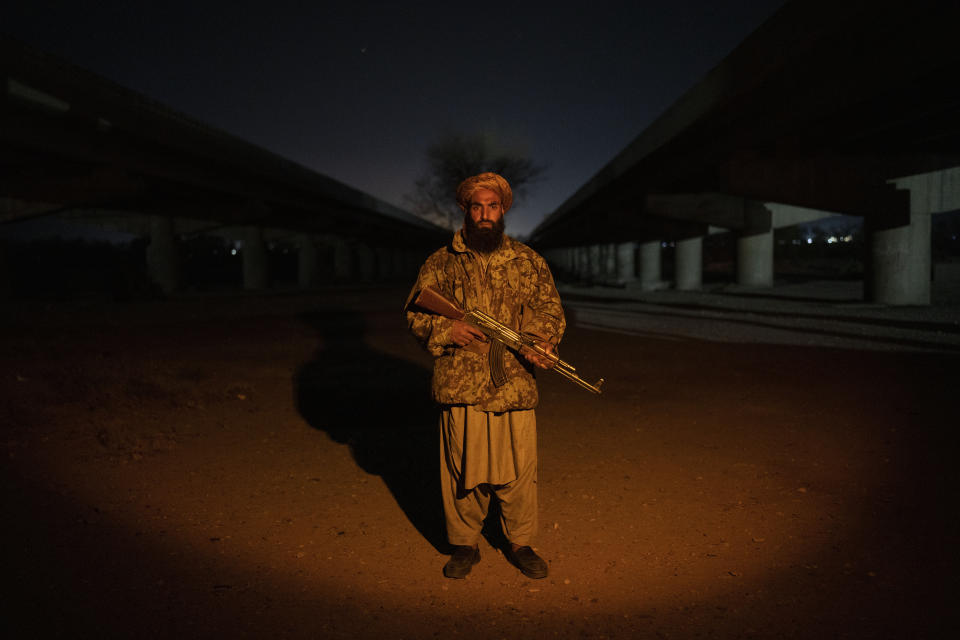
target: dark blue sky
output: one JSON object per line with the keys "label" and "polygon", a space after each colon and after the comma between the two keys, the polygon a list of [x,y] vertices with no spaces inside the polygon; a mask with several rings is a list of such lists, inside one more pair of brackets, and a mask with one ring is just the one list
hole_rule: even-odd
{"label": "dark blue sky", "polygon": [[618,2],[477,4],[429,2],[260,2],[48,2],[33,0],[4,8],[0,30],[96,72],[232,134],[400,206],[422,168],[423,150],[443,131],[490,134],[548,166],[546,175],[508,215],[508,233],[525,234],[576,190],[778,8],[784,0],[669,0]]}

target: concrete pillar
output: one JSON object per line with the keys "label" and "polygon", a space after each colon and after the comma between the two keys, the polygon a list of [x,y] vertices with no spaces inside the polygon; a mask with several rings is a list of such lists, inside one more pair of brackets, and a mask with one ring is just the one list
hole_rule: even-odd
{"label": "concrete pillar", "polygon": [[931,214],[960,209],[960,166],[948,169],[891,180],[898,189],[909,190],[909,217],[906,224],[888,225],[881,221],[866,217],[865,224],[869,230],[867,237],[869,252],[865,292],[867,300],[892,305],[930,305],[932,264],[931,247]]}
{"label": "concrete pillar", "polygon": [[591,265],[591,247],[585,245],[580,248],[580,264],[579,271],[580,279],[585,282],[590,280],[592,276]]}
{"label": "concrete pillar", "polygon": [[319,279],[318,250],[311,236],[304,234],[297,237],[298,251],[298,281],[301,288],[311,288],[317,286]]}
{"label": "concrete pillar", "polygon": [[749,235],[741,235],[737,240],[737,283],[742,286],[759,287],[772,287],[774,279],[773,258],[773,229]]}
{"label": "concrete pillar", "polygon": [[624,283],[630,283],[636,281],[636,242],[626,242],[616,245],[616,258],[617,270],[616,277],[619,282]]}
{"label": "concrete pillar", "polygon": [[332,240],[334,252],[334,275],[337,280],[346,281],[353,280],[356,276],[356,262],[353,249],[345,239],[338,237],[333,237]]}
{"label": "concrete pillar", "polygon": [[593,273],[595,282],[604,282],[607,277],[606,265],[607,247],[604,243],[599,245],[595,245],[595,256],[593,264]]}
{"label": "concrete pillar", "polygon": [[677,290],[698,290],[702,288],[702,237],[695,237],[676,241],[675,264],[675,286]]}
{"label": "concrete pillar", "polygon": [[589,281],[594,282],[602,278],[601,248],[600,245],[589,245],[589,258],[588,277]]}
{"label": "concrete pillar", "polygon": [[642,289],[647,290],[653,290],[662,287],[661,266],[661,242],[658,240],[640,243],[638,248],[639,258],[639,278]]}
{"label": "concrete pillar", "polygon": [[242,247],[243,269],[243,287],[247,290],[258,290],[267,288],[267,253],[261,227],[247,227],[244,231],[244,235]]}
{"label": "concrete pillar", "polygon": [[617,245],[612,243],[603,245],[603,255],[604,261],[603,268],[604,280],[611,282],[616,282],[618,278],[617,261]]}
{"label": "concrete pillar", "polygon": [[930,305],[931,277],[931,215],[910,213],[910,224],[886,229],[875,229],[868,232],[871,267],[865,289],[868,300],[875,302],[893,305]]}
{"label": "concrete pillar", "polygon": [[162,216],[150,216],[150,242],[146,249],[146,258],[148,274],[153,282],[157,284],[164,293],[171,293],[177,290],[179,285],[179,274],[177,250],[174,232],[174,222],[173,218]]}

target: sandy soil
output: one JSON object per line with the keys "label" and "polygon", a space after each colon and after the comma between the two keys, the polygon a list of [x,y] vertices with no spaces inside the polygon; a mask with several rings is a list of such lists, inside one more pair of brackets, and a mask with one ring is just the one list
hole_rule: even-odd
{"label": "sandy soil", "polygon": [[654,638],[957,638],[956,447],[949,438],[960,422],[956,390],[959,356],[774,345],[740,345],[570,328],[562,354],[587,377],[606,376],[606,394],[598,399],[552,373],[541,375],[540,444],[541,531],[535,545],[551,566],[548,579],[528,581],[485,542],[481,562],[465,581],[447,580],[440,574],[446,551],[439,507],[434,410],[426,399],[429,359],[404,332],[399,313],[405,289],[332,291],[314,296],[230,296],[151,303],[8,309],[0,345],[4,510],[4,624],[23,636],[117,637]]}

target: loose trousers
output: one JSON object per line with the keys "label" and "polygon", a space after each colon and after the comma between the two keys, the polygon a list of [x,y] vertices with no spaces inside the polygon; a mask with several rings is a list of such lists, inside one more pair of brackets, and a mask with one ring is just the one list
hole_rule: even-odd
{"label": "loose trousers", "polygon": [[495,495],[500,502],[502,527],[507,540],[519,545],[529,545],[537,527],[537,485],[536,423],[534,410],[511,411],[498,413],[480,411],[470,406],[451,406],[443,409],[440,416],[441,454],[441,485],[448,540],[453,545],[473,545],[478,543],[491,498]]}

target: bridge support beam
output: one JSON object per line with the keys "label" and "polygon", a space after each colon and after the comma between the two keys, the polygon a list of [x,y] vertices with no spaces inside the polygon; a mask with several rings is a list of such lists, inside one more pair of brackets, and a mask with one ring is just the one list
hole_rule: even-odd
{"label": "bridge support beam", "polygon": [[698,290],[702,288],[702,237],[677,240],[675,254],[675,289],[680,290]]}
{"label": "bridge support beam", "polygon": [[661,268],[661,240],[657,240],[640,243],[638,248],[639,258],[639,277],[640,285],[642,290],[655,290],[663,287]]}
{"label": "bridge support beam", "polygon": [[772,287],[774,279],[773,258],[773,230],[738,236],[736,257],[737,267],[737,283],[742,286],[759,287]]}
{"label": "bridge support beam", "polygon": [[151,279],[166,294],[175,292],[179,285],[179,275],[178,260],[173,218],[162,216],[150,216],[150,242],[146,249],[147,270]]}
{"label": "bridge support beam", "polygon": [[629,284],[636,281],[636,243],[631,241],[622,243],[616,245],[616,262],[617,268],[616,277],[619,282],[625,284]]}
{"label": "bridge support beam", "polygon": [[576,253],[576,273],[577,277],[581,282],[589,280],[589,246],[580,246],[575,249]]}
{"label": "bridge support beam", "polygon": [[258,227],[247,227],[244,231],[244,235],[242,247],[243,271],[243,286],[245,290],[261,290],[266,288],[268,280],[267,273],[267,254],[262,229]]}
{"label": "bridge support beam", "polygon": [[602,279],[601,245],[589,245],[589,257],[588,278],[590,282],[594,283]]}
{"label": "bridge support beam", "polygon": [[602,278],[606,284],[615,284],[618,280],[617,255],[617,244],[607,244],[601,245],[601,256]]}
{"label": "bridge support beam", "polygon": [[930,245],[931,235],[931,215],[910,213],[910,224],[884,229],[871,228],[870,220],[866,220],[869,251],[869,265],[864,290],[866,300],[889,305],[930,305],[931,255]]}
{"label": "bridge support beam", "polygon": [[865,297],[869,301],[892,305],[930,305],[932,264],[931,249],[931,214],[960,209],[960,166],[948,169],[892,180],[897,188],[910,190],[910,211],[908,224],[884,224],[883,220],[865,219],[868,228],[867,239],[869,250],[867,274],[864,287]]}

